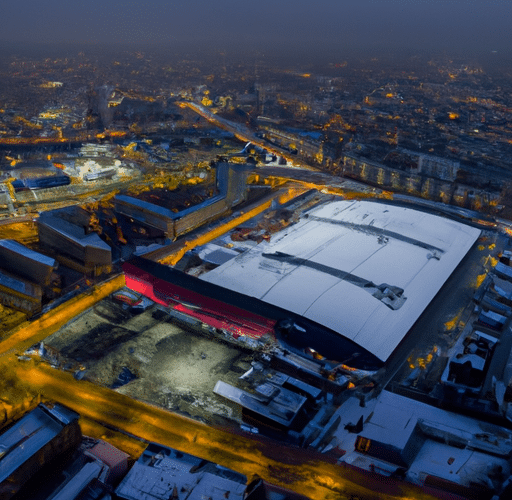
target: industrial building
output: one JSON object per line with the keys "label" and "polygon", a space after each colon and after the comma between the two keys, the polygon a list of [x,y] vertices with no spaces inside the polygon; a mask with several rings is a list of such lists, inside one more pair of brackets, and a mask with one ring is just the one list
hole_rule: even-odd
{"label": "industrial building", "polygon": [[167,238],[174,239],[206,223],[225,215],[233,207],[247,200],[246,182],[249,169],[253,167],[249,165],[238,165],[226,163],[219,163],[216,167],[216,181],[217,195],[202,202],[179,212],[174,212],[170,209],[129,196],[119,195],[114,198],[116,211],[141,224],[162,231]]}
{"label": "industrial building", "polygon": [[0,498],[7,500],[13,497],[30,478],[44,466],[55,460],[60,455],[77,447],[81,439],[81,432],[78,423],[78,414],[61,405],[40,405],[0,435]]}
{"label": "industrial building", "polygon": [[[303,200],[285,225],[272,234],[258,228],[237,230],[191,252],[173,269],[139,258],[123,265],[127,286],[165,306],[182,308],[187,314],[236,337],[267,338],[272,334],[287,354],[310,360],[329,372],[364,377],[380,369],[403,340],[413,325],[479,237],[481,230],[450,219],[390,204],[364,201],[322,201],[304,211],[304,206],[315,202],[316,196],[312,193]],[[223,322],[215,318],[218,310],[223,310]],[[184,306],[183,302],[195,305],[196,309]]]}
{"label": "industrial building", "polygon": [[54,259],[33,250],[11,239],[0,240],[0,267],[5,270],[42,286],[47,286],[51,284],[52,275],[58,267],[58,262]]}
{"label": "industrial building", "polygon": [[13,240],[3,238],[0,242],[0,303],[7,306],[23,312],[30,316],[41,311],[43,297],[46,289],[50,286],[58,265],[55,260],[31,249]]}
{"label": "industrial building", "polygon": [[12,186],[15,191],[46,189],[70,184],[70,177],[54,166],[51,161],[36,161],[32,162],[24,162],[18,163],[10,173],[12,179]]}
{"label": "industrial building", "polygon": [[40,245],[45,250],[54,255],[56,259],[64,265],[85,274],[93,274],[98,275],[106,270],[110,270],[112,263],[112,256],[111,247],[101,239],[97,233],[92,230],[90,216],[85,210],[77,206],[43,212],[37,220]]}
{"label": "industrial building", "polygon": [[40,286],[10,273],[0,270],[0,300],[1,304],[11,308],[25,313],[30,316],[39,312],[42,306],[42,290]]}
{"label": "industrial building", "polygon": [[[377,473],[383,476],[399,477],[423,487],[425,492],[440,498],[481,500],[493,498],[500,499],[510,498],[510,481],[504,482],[511,474],[512,432],[508,429],[446,411],[384,390],[379,397],[372,400],[362,407],[358,398],[350,398],[339,407],[314,444],[324,443],[322,447],[325,453],[336,453],[339,463]],[[493,497],[493,492],[501,492],[500,496]]]}
{"label": "industrial building", "polygon": [[[480,235],[480,230],[455,221],[410,209],[387,204],[364,201],[337,201],[323,204],[303,214],[297,223],[272,236],[270,241],[254,246],[214,269],[201,275],[199,279],[295,314],[355,343],[382,362],[386,361]],[[325,352],[315,348],[326,358],[341,361],[349,356],[341,352]]]}
{"label": "industrial building", "polygon": [[[174,269],[139,257],[123,264],[127,286],[178,315],[184,316],[194,323],[206,325],[213,331],[232,342],[272,354],[270,377],[275,379],[268,388],[256,380],[250,390],[262,393],[255,397],[243,389],[220,381],[214,390],[216,394],[236,402],[245,401],[244,408],[286,428],[294,428],[293,421],[312,394],[312,389],[296,388],[295,379],[337,396],[350,380],[355,383],[368,377],[374,377],[406,337],[411,328],[479,237],[481,230],[450,219],[386,203],[355,201],[335,201],[312,192],[276,212],[272,222],[263,223],[254,221],[186,254]],[[279,397],[287,399],[286,417],[278,421],[268,405],[278,404]],[[283,372],[290,378],[284,387],[279,381]]]}
{"label": "industrial building", "polygon": [[243,500],[247,478],[243,475],[194,456],[169,448],[152,443],[146,449],[117,489],[116,494],[120,499],[129,500],[149,499],[160,500],[166,500],[172,498],[208,498],[212,500],[222,500],[228,498],[235,500]]}
{"label": "industrial building", "polygon": [[118,498],[124,500],[139,500],[196,499],[223,500],[227,499],[242,500],[309,500],[305,496],[297,494],[287,489],[270,484],[257,477],[246,486],[247,477],[232,470],[183,452],[154,443],[150,443],[125,477],[115,492]]}

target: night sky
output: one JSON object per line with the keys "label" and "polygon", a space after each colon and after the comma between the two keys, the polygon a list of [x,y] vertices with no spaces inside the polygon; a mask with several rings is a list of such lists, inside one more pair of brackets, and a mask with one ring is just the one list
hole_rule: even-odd
{"label": "night sky", "polygon": [[0,41],[45,43],[52,42],[123,43],[141,44],[194,42],[247,48],[282,44],[299,50],[315,48],[325,51],[359,48],[406,49],[449,49],[469,53],[474,52],[511,51],[512,0],[298,0],[122,0],[4,0],[0,9],[1,28]]}

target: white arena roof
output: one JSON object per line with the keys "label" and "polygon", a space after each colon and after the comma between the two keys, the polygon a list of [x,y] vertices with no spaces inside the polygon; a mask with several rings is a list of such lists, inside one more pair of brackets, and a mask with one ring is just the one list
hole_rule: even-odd
{"label": "white arena roof", "polygon": [[264,301],[303,316],[352,340],[385,362],[481,234],[480,230],[452,220],[408,208],[367,201],[335,201],[320,206],[303,215],[297,223],[272,236],[271,243],[263,242],[211,271],[200,276],[201,279]]}

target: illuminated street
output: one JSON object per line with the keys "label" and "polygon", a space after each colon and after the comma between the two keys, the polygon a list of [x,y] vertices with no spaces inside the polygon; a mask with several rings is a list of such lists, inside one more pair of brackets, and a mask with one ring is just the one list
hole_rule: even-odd
{"label": "illuminated street", "polygon": [[116,392],[73,379],[72,375],[52,368],[45,364],[35,365],[31,362],[15,362],[10,363],[10,368],[21,380],[30,380],[32,388],[48,399],[61,402],[85,417],[146,440],[181,449],[251,476],[255,474],[309,496],[314,500],[348,499],[357,496],[366,500],[411,499],[427,500],[433,498],[417,489],[399,482],[385,484],[386,493],[373,493],[382,490],[382,479],[346,468],[329,464],[321,460],[320,456],[303,450],[286,447],[272,441],[250,439],[207,426],[126,397]]}

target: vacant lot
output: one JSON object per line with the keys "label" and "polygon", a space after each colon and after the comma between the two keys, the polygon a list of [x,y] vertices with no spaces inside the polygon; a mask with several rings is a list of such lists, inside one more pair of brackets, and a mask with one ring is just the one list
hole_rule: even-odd
{"label": "vacant lot", "polygon": [[128,306],[118,303],[109,297],[70,322],[46,340],[45,345],[59,352],[62,363],[79,362],[85,369],[85,378],[98,384],[109,387],[135,398],[161,406],[211,424],[225,424],[241,422],[239,407],[213,394],[215,383],[220,380],[236,385],[238,377],[251,367],[252,354],[213,338],[206,332],[196,331],[178,324],[164,311],[154,306],[137,315]]}

